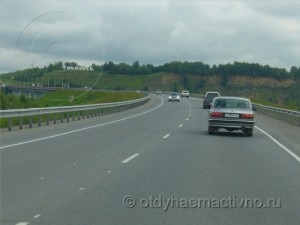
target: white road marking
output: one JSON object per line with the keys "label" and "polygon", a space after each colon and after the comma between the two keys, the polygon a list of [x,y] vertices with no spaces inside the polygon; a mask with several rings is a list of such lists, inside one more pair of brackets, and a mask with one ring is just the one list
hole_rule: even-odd
{"label": "white road marking", "polygon": [[190,118],[186,118],[187,122],[189,119]]}
{"label": "white road marking", "polygon": [[78,191],[81,191],[85,189],[82,187],[78,189],[80,190]]}
{"label": "white road marking", "polygon": [[110,169],[109,171],[108,169],[107,173],[111,173]]}
{"label": "white road marking", "polygon": [[139,155],[139,153],[136,153],[126,159],[121,162],[123,163],[127,163]]}
{"label": "white road marking", "polygon": [[150,112],[153,111],[161,106],[164,102],[162,98],[163,97],[158,97],[161,98],[161,103],[157,106],[151,109],[141,113],[113,121],[112,121],[105,123],[100,124],[87,127],[77,129],[54,135],[52,135],[40,138],[30,140],[17,143],[13,144],[5,145],[6,146],[1,146],[0,149],[3,149],[12,147],[26,144],[40,141],[44,140],[58,137],[66,135],[73,133],[82,131],[86,130],[103,126],[116,123],[119,122],[145,114]]}
{"label": "white road marking", "polygon": [[40,180],[46,179],[45,178],[45,177],[41,177]]}
{"label": "white road marking", "polygon": [[74,163],[71,165],[75,166],[78,164]]}
{"label": "white road marking", "polygon": [[166,134],[163,138],[165,139],[170,136],[170,134]]}
{"label": "white road marking", "polygon": [[278,141],[273,137],[265,131],[260,128],[256,126],[253,126],[261,132],[265,134],[267,136],[274,142],[284,150],[288,153],[299,162],[300,162],[300,157],[296,154],[286,147],[281,143]]}
{"label": "white road marking", "polygon": [[183,125],[184,124],[180,124],[179,127],[182,127]]}
{"label": "white road marking", "polygon": [[39,215],[41,214],[38,214],[33,217],[35,219],[41,216]]}
{"label": "white road marking", "polygon": [[15,225],[26,225],[30,223],[28,222],[20,222]]}

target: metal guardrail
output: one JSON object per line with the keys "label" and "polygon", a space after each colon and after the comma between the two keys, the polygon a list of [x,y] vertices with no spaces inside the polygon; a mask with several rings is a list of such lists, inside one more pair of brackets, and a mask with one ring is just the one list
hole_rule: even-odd
{"label": "metal guardrail", "polygon": [[190,97],[203,98],[206,96],[203,94],[190,93],[189,95]]}
{"label": "metal guardrail", "polygon": [[151,98],[147,95],[146,97],[139,99],[121,102],[108,103],[98,104],[85,105],[71,106],[55,107],[37,108],[21,109],[9,110],[0,110],[0,119],[8,118],[8,130],[11,131],[13,124],[12,122],[14,118],[18,118],[19,122],[19,129],[23,129],[23,124],[24,118],[28,118],[28,122],[29,128],[33,128],[33,117],[37,117],[37,125],[40,127],[42,124],[43,117],[44,117],[46,125],[49,125],[51,120],[55,125],[59,119],[62,124],[65,120],[70,123],[70,120],[75,121],[75,117],[78,120],[82,119],[91,117],[104,115],[118,112],[130,109],[143,104],[147,102]]}
{"label": "metal guardrail", "polygon": [[291,124],[296,126],[300,126],[300,112],[298,111],[289,110],[280,108],[266,106],[259,104],[252,103],[252,105],[256,107],[256,111],[260,113],[274,118]]}

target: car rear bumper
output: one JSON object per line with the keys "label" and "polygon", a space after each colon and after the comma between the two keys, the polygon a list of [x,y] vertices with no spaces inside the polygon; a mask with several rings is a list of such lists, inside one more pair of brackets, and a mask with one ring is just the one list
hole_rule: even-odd
{"label": "car rear bumper", "polygon": [[248,121],[242,120],[238,121],[230,120],[222,120],[214,119],[210,119],[208,120],[208,124],[210,127],[219,128],[225,128],[238,129],[242,130],[247,129],[253,129],[255,121]]}
{"label": "car rear bumper", "polygon": [[203,107],[208,107],[206,106],[211,107],[211,103],[213,102],[209,101],[205,101],[204,99],[203,103]]}

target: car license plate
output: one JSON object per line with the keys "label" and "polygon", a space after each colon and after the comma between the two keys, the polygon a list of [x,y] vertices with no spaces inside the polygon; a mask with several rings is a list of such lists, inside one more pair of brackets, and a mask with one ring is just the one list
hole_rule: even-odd
{"label": "car license plate", "polygon": [[239,118],[239,114],[231,114],[227,113],[226,112],[225,117],[232,118]]}

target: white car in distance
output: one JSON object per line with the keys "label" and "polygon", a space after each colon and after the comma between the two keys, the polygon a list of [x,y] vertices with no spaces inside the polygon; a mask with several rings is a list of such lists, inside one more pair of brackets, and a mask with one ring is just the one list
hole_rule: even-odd
{"label": "white car in distance", "polygon": [[185,97],[189,98],[189,91],[187,90],[183,90],[181,93],[181,98]]}

